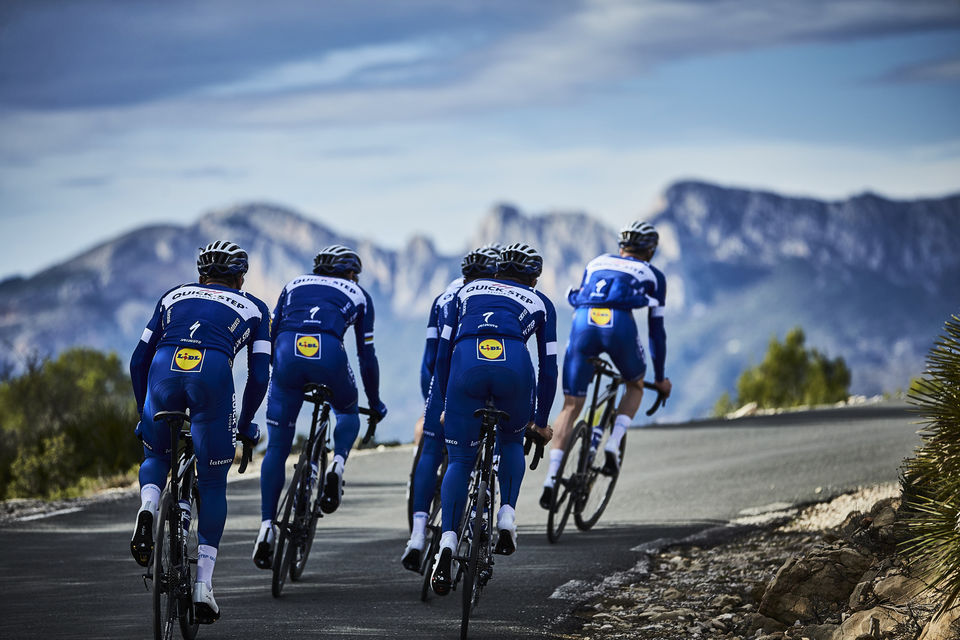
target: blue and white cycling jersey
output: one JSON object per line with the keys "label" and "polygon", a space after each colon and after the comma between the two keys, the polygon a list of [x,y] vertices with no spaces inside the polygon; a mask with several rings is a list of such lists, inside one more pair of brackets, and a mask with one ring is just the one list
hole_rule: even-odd
{"label": "blue and white cycling jersey", "polygon": [[573,290],[568,294],[568,301],[575,307],[606,307],[620,309],[631,309],[650,306],[652,317],[662,316],[665,301],[666,283],[664,275],[649,263],[632,257],[606,254],[597,257],[588,263],[579,289]]}
{"label": "blue and white cycling jersey", "polygon": [[[242,347],[247,346],[250,377],[244,397],[254,396],[261,386],[260,399],[266,388],[271,347],[269,310],[265,303],[249,293],[220,285],[191,283],[178,286],[166,292],[159,301],[131,361],[131,376],[138,408],[142,409],[147,390],[147,374],[156,350],[166,346],[177,347],[175,360],[171,367],[173,371],[202,372],[205,351],[211,349],[225,354],[232,360]],[[257,407],[249,412],[245,401],[240,421],[241,425],[249,424]],[[265,359],[253,358],[257,354],[265,354]]]}
{"label": "blue and white cycling jersey", "polygon": [[537,379],[535,422],[539,427],[545,427],[555,392],[557,374],[556,313],[552,302],[543,294],[530,287],[506,280],[477,279],[464,286],[445,305],[442,312],[443,326],[441,330],[435,375],[438,394],[430,394],[439,400],[445,397],[452,353],[455,345],[472,340],[476,342],[476,357],[481,361],[497,361],[503,357],[501,339],[511,339],[525,343],[531,335],[537,334],[539,369]]}
{"label": "blue and white cycling jersey", "polygon": [[421,367],[421,378],[420,378],[422,394],[425,400],[429,394],[430,384],[435,367],[439,337],[439,329],[442,325],[441,316],[443,307],[457,292],[464,284],[464,278],[460,277],[450,282],[445,291],[436,297],[431,306],[426,335],[425,347]]}
{"label": "blue and white cycling jersey", "polygon": [[584,396],[594,369],[588,359],[605,352],[609,354],[623,377],[631,381],[641,379],[646,371],[645,355],[639,339],[636,324],[631,311],[638,308],[648,307],[648,325],[650,349],[656,381],[663,381],[666,350],[666,337],[663,320],[666,292],[666,282],[663,273],[645,261],[633,257],[604,254],[590,261],[587,265],[579,288],[568,292],[568,300],[575,308],[570,338],[565,354],[563,370],[563,390],[567,396]]}

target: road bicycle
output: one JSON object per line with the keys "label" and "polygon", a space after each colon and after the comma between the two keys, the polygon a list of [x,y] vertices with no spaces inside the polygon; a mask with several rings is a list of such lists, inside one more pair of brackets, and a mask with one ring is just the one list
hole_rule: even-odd
{"label": "road bicycle", "polygon": [[[489,534],[493,530],[496,481],[494,454],[497,424],[510,420],[508,414],[497,409],[489,398],[485,407],[476,410],[473,415],[481,420],[480,443],[463,516],[461,520],[457,553],[452,558],[459,565],[452,586],[455,590],[461,582],[461,640],[466,640],[471,614],[478,605],[482,592],[493,575],[494,555],[493,536]],[[543,453],[543,442],[535,433],[527,431],[526,452],[528,452],[532,443],[536,443],[536,452],[529,468],[535,469]]]}
{"label": "road bicycle", "polygon": [[[547,537],[552,544],[558,541],[572,512],[578,530],[586,531],[593,527],[599,519],[610,501],[619,475],[619,470],[612,473],[603,470],[603,456],[596,455],[604,446],[613,428],[618,392],[625,381],[611,364],[600,358],[590,358],[594,368],[593,393],[586,420],[580,420],[575,426],[557,471],[555,485],[547,522]],[[665,398],[651,382],[644,382],[644,388],[657,390],[657,398],[645,415],[651,416],[661,407]],[[619,447],[619,458],[622,465],[627,438],[624,434]],[[604,384],[604,378],[610,379]]]}
{"label": "road bicycle", "polygon": [[[278,532],[275,551],[272,560],[272,595],[280,598],[288,576],[294,582],[301,578],[312,546],[318,520],[323,516],[320,506],[323,495],[321,484],[326,475],[332,444],[333,431],[330,427],[330,401],[333,395],[332,390],[325,385],[309,383],[304,386],[304,399],[313,406],[309,436],[304,442],[289,485],[278,507],[276,525]],[[359,408],[358,413],[368,416],[368,427],[363,439],[364,444],[368,443],[374,435],[379,415],[369,409]]]}
{"label": "road bicycle", "polygon": [[[155,422],[165,421],[170,431],[170,479],[160,497],[154,534],[155,545],[145,579],[152,582],[154,636],[156,640],[170,640],[178,623],[184,640],[194,640],[200,624],[214,621],[199,618],[193,606],[192,591],[197,561],[197,506],[199,498],[196,469],[196,460],[190,428],[190,418],[187,413],[176,411],[159,411],[153,417]],[[244,442],[239,472],[244,473],[252,455],[252,447]]]}

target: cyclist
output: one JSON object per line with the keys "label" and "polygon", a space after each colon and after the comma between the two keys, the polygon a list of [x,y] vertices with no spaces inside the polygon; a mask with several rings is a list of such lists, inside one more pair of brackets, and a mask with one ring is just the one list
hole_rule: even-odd
{"label": "cyclist", "polygon": [[[131,358],[130,372],[141,420],[136,430],[144,445],[144,459],[140,467],[141,504],[130,549],[138,564],[147,566],[153,546],[153,533],[160,495],[169,471],[170,433],[166,423],[153,421],[152,416],[159,410],[190,411],[199,489],[198,553],[197,578],[192,591],[197,620],[212,624],[221,614],[212,592],[212,576],[227,512],[226,487],[227,472],[234,459],[237,432],[252,447],[260,438],[258,426],[251,421],[267,390],[271,349],[269,309],[264,302],[241,290],[248,267],[248,254],[233,242],[216,241],[202,249],[197,261],[199,283],[179,285],[162,296]],[[239,420],[234,422],[235,397],[232,370],[233,357],[246,345],[248,373]]]}
{"label": "cyclist", "polygon": [[[497,429],[501,455],[498,474],[502,504],[497,515],[498,539],[495,552],[508,555],[516,550],[515,508],[525,467],[523,444],[524,432],[528,427],[546,442],[553,436],[547,420],[556,388],[557,374],[556,351],[556,315],[553,305],[547,297],[533,288],[542,270],[542,258],[533,248],[522,242],[505,247],[499,256],[496,278],[478,279],[464,286],[444,308],[434,385],[429,398],[426,424],[438,424],[441,409],[444,413],[444,434],[448,455],[448,465],[441,488],[442,532],[435,570],[431,579],[433,590],[439,595],[446,595],[451,587],[451,561],[458,542],[457,527],[466,503],[469,478],[476,457],[480,423],[472,414],[491,397],[498,408],[510,414],[510,420]],[[534,332],[538,338],[539,374],[536,381],[526,341]]]}
{"label": "cyclist", "polygon": [[[413,494],[413,530],[402,557],[402,566],[413,571],[419,571],[420,557],[424,548],[428,510],[434,493],[437,472],[442,462],[443,448],[443,428],[441,424],[424,424],[422,417],[420,424],[426,437],[415,472],[411,490]],[[426,375],[426,390],[429,391],[436,360],[436,342],[440,339],[437,327],[443,324],[443,308],[456,294],[462,286],[482,277],[491,277],[496,274],[499,251],[488,244],[469,253],[462,259],[461,266],[462,277],[451,282],[446,291],[436,298],[431,310],[430,323],[421,374],[421,385]]]}
{"label": "cyclist", "polygon": [[381,418],[387,414],[387,408],[379,399],[379,366],[374,347],[374,308],[370,295],[357,284],[362,265],[358,254],[350,248],[335,244],[321,249],[314,259],[313,273],[300,276],[289,282],[280,294],[273,318],[274,366],[267,406],[268,447],[261,466],[261,497],[262,523],[254,545],[253,561],[261,569],[271,569],[276,530],[273,525],[280,494],[285,482],[285,464],[293,442],[297,418],[304,399],[303,385],[312,382],[328,386],[333,392],[331,402],[336,418],[333,462],[325,477],[320,506],[325,513],[333,513],[340,506],[345,463],[359,432],[358,392],[343,342],[346,329],[353,324],[361,376],[370,407]]}
{"label": "cyclist", "polygon": [[555,423],[555,438],[540,503],[541,507],[549,509],[552,502],[555,478],[576,417],[580,414],[593,372],[589,359],[603,353],[609,354],[626,383],[625,392],[618,406],[613,429],[605,447],[604,474],[618,474],[620,442],[640,405],[646,368],[644,352],[632,313],[632,309],[648,307],[648,333],[656,387],[666,398],[673,387],[664,374],[666,343],[663,314],[667,284],[661,271],[649,264],[658,246],[659,234],[651,224],[637,220],[621,230],[619,240],[619,255],[603,254],[587,264],[580,287],[568,292],[568,300],[575,308],[570,337],[564,358],[562,383],[564,395],[563,407]]}

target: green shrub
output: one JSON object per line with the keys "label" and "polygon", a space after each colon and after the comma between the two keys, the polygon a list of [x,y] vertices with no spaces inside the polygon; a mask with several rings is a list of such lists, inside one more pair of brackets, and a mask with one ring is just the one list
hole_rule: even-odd
{"label": "green shrub", "polygon": [[797,326],[787,334],[783,344],[773,337],[763,361],[759,365],[744,370],[737,381],[737,399],[733,402],[727,392],[720,398],[714,408],[714,415],[721,415],[731,412],[735,407],[754,402],[761,408],[775,408],[832,403],[844,400],[849,396],[850,371],[842,358],[830,359],[815,349],[805,349],[805,333]]}
{"label": "green shrub", "polygon": [[900,547],[922,574],[929,585],[943,590],[947,596],[940,611],[950,609],[960,598],[960,317],[953,316],[945,325],[945,334],[936,341],[928,357],[926,374],[911,384],[909,401],[916,406],[925,427],[921,430],[922,443],[913,457],[905,460],[901,470],[907,538]]}
{"label": "green shrub", "polygon": [[64,352],[55,360],[30,359],[22,375],[0,382],[0,497],[51,497],[59,494],[85,480],[125,473],[141,458],[142,448],[131,432],[138,418],[128,375],[116,354],[104,354],[92,349],[76,348]]}

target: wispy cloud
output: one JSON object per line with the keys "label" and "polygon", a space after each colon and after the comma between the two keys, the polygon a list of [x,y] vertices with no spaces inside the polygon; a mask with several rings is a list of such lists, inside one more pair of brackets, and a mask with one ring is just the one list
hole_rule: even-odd
{"label": "wispy cloud", "polygon": [[960,83],[960,55],[952,57],[927,61],[895,69],[881,76],[880,81],[904,83]]}

